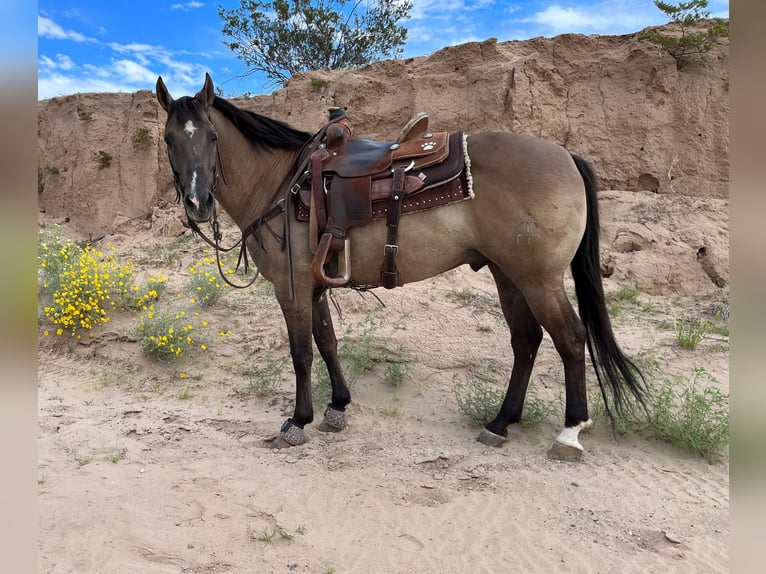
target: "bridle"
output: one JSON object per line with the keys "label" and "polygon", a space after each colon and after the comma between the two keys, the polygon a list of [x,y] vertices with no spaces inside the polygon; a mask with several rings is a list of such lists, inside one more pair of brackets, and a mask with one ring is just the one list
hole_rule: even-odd
{"label": "bridle", "polygon": [[[210,223],[213,236],[212,240],[200,229],[196,222],[190,220],[187,213],[187,222],[190,228],[215,250],[217,267],[221,276],[226,283],[235,288],[242,289],[252,286],[260,275],[260,270],[256,267],[255,275],[246,283],[242,285],[231,282],[226,276],[220,263],[220,252],[229,252],[239,246],[240,250],[235,270],[236,271],[244,261],[244,272],[248,273],[249,265],[246,241],[250,235],[254,237],[260,248],[266,251],[259,233],[263,226],[280,245],[281,250],[287,250],[288,262],[288,287],[290,299],[294,301],[294,288],[293,265],[290,241],[290,218],[287,214],[293,195],[297,194],[303,184],[309,178],[309,173],[306,169],[311,152],[316,149],[331,121],[305,142],[294,158],[293,164],[279,185],[280,189],[286,185],[287,195],[242,230],[240,239],[230,247],[225,248],[220,245],[222,235],[214,202],[212,219]],[[216,138],[215,145],[215,160],[212,189],[214,199],[219,175],[226,185],[227,183],[225,175],[223,171],[219,145]],[[176,201],[180,202],[183,196],[183,190],[178,173],[173,164],[169,149],[165,146],[173,176],[176,193]],[[281,214],[285,214],[281,236],[271,228],[268,221]],[[212,121],[208,114],[208,120]]]}

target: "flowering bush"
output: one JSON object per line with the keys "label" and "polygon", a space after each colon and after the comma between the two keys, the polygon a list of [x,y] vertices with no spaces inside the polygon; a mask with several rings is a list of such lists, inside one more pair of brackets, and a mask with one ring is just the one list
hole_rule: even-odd
{"label": "flowering bush", "polygon": [[205,306],[210,306],[216,303],[226,292],[227,285],[220,276],[214,258],[205,256],[202,261],[189,267],[190,276],[188,281],[187,290],[191,298],[192,302]]}
{"label": "flowering bush", "polygon": [[[185,353],[193,348],[198,348],[203,351],[207,348],[206,344],[197,339],[193,319],[189,318],[185,310],[173,311],[169,310],[157,311],[152,304],[139,318],[136,328],[136,337],[144,353],[164,362],[182,357]],[[207,325],[207,321],[200,321],[203,327]],[[195,318],[199,316],[196,312]]]}
{"label": "flowering bush", "polygon": [[140,309],[148,302],[157,299],[164,288],[168,277],[161,276],[149,278],[150,286],[143,289],[136,284],[135,268],[132,263],[122,263],[117,260],[115,247],[107,246],[110,252],[106,254],[102,251],[87,245],[83,246],[71,241],[62,241],[58,233],[40,232],[38,240],[39,288],[46,305],[43,309],[45,316],[53,325],[58,326],[56,333],[61,336],[65,331],[78,336],[78,330],[90,330],[109,321],[107,309]]}

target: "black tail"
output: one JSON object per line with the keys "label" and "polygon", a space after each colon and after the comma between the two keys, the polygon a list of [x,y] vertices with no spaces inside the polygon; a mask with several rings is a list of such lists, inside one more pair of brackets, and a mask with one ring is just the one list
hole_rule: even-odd
{"label": "black tail", "polygon": [[587,345],[608,414],[611,415],[604,387],[604,378],[609,385],[617,412],[629,411],[632,403],[626,399],[628,390],[645,411],[648,390],[640,370],[623,354],[615,339],[606,307],[600,268],[599,237],[599,218],[596,179],[591,167],[584,159],[571,154],[585,184],[587,203],[587,220],[585,232],[571,265],[580,317],[585,327]]}

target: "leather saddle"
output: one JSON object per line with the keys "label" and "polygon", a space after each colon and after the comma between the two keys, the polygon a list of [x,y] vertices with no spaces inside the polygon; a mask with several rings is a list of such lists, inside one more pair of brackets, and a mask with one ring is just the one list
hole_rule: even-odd
{"label": "leather saddle", "polygon": [[349,230],[354,227],[364,225],[375,219],[386,218],[388,237],[385,245],[380,284],[389,289],[400,285],[396,264],[398,227],[400,214],[428,209],[472,197],[463,133],[428,132],[428,116],[422,113],[416,115],[404,126],[395,142],[383,142],[361,138],[335,137],[330,124],[325,142],[309,156],[306,183],[296,190],[300,200],[295,202],[297,219],[310,222],[310,247],[315,256],[310,267],[316,281],[331,287],[347,286],[351,277]]}

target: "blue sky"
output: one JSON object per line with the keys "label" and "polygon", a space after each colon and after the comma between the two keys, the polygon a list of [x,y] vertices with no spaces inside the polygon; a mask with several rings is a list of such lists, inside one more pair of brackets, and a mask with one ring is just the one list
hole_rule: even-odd
{"label": "blue sky", "polygon": [[[38,5],[38,99],[81,92],[132,92],[142,89],[153,89],[158,75],[162,75],[172,94],[177,97],[194,93],[201,87],[205,72],[209,72],[226,96],[269,93],[276,87],[260,75],[241,77],[246,71],[244,64],[223,44],[222,21],[216,12],[219,3],[228,9],[239,7],[239,0],[191,1],[160,0],[121,2],[98,0],[39,0]],[[635,32],[647,26],[666,23],[667,19],[650,0],[564,0],[542,1],[508,0],[413,0],[412,16],[405,24],[409,31],[409,38],[404,48],[404,57],[427,55],[446,46],[495,37],[500,41],[517,40],[568,33],[617,35]],[[710,0],[708,8],[712,16],[729,18],[729,0]]]}

